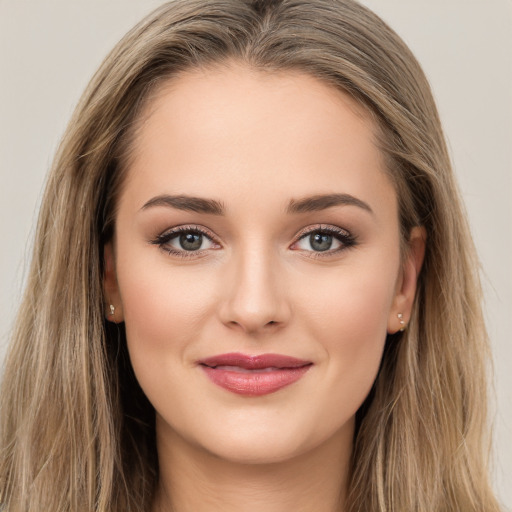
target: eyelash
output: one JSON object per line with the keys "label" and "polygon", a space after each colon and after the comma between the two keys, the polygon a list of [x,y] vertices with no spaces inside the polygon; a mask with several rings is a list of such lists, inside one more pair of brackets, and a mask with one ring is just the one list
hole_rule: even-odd
{"label": "eyelash", "polygon": [[[333,250],[329,249],[325,251],[315,251],[301,250],[308,253],[311,258],[325,258],[339,253],[356,245],[356,238],[344,229],[335,226],[323,225],[317,225],[315,226],[310,226],[302,230],[297,234],[296,239],[291,245],[292,247],[313,234],[326,234],[334,237],[342,245],[338,248]],[[212,243],[220,247],[220,245],[210,231],[200,226],[193,225],[191,226],[178,226],[159,235],[154,239],[150,241],[151,244],[159,246],[159,248],[170,255],[182,258],[196,258],[203,255],[208,249],[194,251],[180,250],[175,250],[167,245],[172,240],[184,233],[201,235],[207,238]]]}
{"label": "eyelash", "polygon": [[339,248],[333,250],[329,249],[325,251],[303,251],[309,253],[308,257],[317,258],[327,258],[331,256],[336,255],[343,251],[355,246],[357,242],[356,237],[346,230],[335,226],[318,224],[320,225],[310,226],[299,232],[297,236],[297,240],[293,242],[292,246],[299,243],[301,241],[314,234],[324,234],[332,236],[341,244]]}
{"label": "eyelash", "polygon": [[176,238],[181,234],[187,233],[188,234],[198,234],[204,236],[214,244],[220,246],[211,232],[199,226],[194,225],[192,226],[178,226],[159,235],[153,240],[150,241],[151,244],[159,246],[164,251],[170,255],[182,258],[186,258],[197,257],[204,254],[208,249],[194,251],[180,250],[176,250],[167,245],[172,240]]}

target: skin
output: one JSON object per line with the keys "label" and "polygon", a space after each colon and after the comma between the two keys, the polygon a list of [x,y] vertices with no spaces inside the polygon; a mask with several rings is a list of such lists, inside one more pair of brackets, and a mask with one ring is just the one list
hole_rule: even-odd
{"label": "skin", "polygon": [[[116,310],[110,321],[125,322],[129,353],[139,383],[155,408],[160,477],[154,510],[193,511],[342,511],[356,413],[370,390],[378,370],[387,334],[400,330],[399,312],[409,319],[424,248],[422,230],[412,231],[410,249],[401,261],[396,194],[374,141],[375,127],[360,106],[344,94],[302,73],[267,74],[238,64],[183,73],[160,89],[139,126],[133,156],[119,201],[114,241],[106,246],[105,294]],[[260,398],[238,395],[212,384],[197,363],[198,359],[229,352],[285,354],[314,363],[298,382]],[[224,207],[224,215],[187,211],[164,204],[143,205],[164,194],[214,199]],[[331,193],[348,195],[365,204],[342,204],[307,212],[288,212],[290,201]],[[177,237],[160,247],[158,237],[179,226],[200,227],[206,232],[200,251],[184,251]],[[344,231],[327,251],[315,251],[308,234],[325,226]]]}

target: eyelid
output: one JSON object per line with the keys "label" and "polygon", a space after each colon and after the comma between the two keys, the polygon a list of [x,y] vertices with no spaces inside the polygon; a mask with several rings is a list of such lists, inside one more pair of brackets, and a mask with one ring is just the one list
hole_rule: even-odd
{"label": "eyelid", "polygon": [[[219,249],[223,247],[218,238],[210,229],[200,225],[193,224],[191,225],[180,225],[167,229],[148,242],[171,254],[180,257],[197,257],[204,256],[207,251]],[[338,226],[322,224],[308,226],[302,229],[295,235],[293,243],[289,246],[291,250],[299,250],[304,253],[309,253],[309,257],[328,257],[338,253],[351,247],[356,244],[356,238],[347,230]],[[165,245],[175,237],[184,232],[192,232],[199,233],[209,239],[216,247],[194,251],[178,250]],[[330,249],[323,252],[300,249],[293,249],[293,246],[308,236],[316,232],[327,233],[334,236],[342,246],[335,249]]]}
{"label": "eyelid", "polygon": [[353,237],[348,230],[333,225],[325,224],[318,224],[305,227],[298,232],[295,237],[296,238],[295,242],[314,232],[326,232],[334,234],[343,235],[347,237]]}
{"label": "eyelid", "polygon": [[170,236],[185,232],[196,232],[208,237],[213,241],[217,243],[217,237],[212,231],[207,228],[203,226],[194,224],[188,225],[180,225],[169,228],[164,231],[155,238],[155,240],[161,240]]}
{"label": "eyelid", "polygon": [[[356,244],[356,237],[347,230],[338,226],[322,224],[315,225],[309,226],[300,230],[295,237],[295,241],[291,244],[290,249],[300,251],[308,254],[308,257],[319,258],[332,256],[352,247]],[[326,233],[335,237],[341,245],[341,246],[335,249],[331,249],[324,251],[317,251],[301,249],[295,249],[292,247],[308,236],[317,232]]]}
{"label": "eyelid", "polygon": [[[178,256],[179,257],[196,257],[203,256],[205,252],[222,247],[216,235],[208,229],[203,226],[193,224],[195,225],[180,225],[167,229],[148,242],[151,244],[156,245],[169,254]],[[198,233],[209,239],[216,247],[194,251],[178,250],[175,248],[170,248],[167,244],[175,237],[182,233]]]}

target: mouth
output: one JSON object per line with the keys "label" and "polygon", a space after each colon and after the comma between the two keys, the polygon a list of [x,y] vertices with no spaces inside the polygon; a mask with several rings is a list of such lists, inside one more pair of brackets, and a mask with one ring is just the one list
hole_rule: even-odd
{"label": "mouth", "polygon": [[313,362],[277,354],[266,354],[251,356],[239,353],[230,353],[211,357],[198,361],[200,367],[213,383],[233,393],[248,396],[261,396],[275,392],[298,381],[312,366]]}

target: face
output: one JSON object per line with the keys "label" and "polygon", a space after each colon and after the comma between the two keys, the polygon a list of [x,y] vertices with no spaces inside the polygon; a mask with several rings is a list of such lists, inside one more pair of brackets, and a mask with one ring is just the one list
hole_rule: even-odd
{"label": "face", "polygon": [[234,66],[189,72],[167,83],[152,101],[138,132],[133,158],[119,200],[115,239],[106,249],[105,295],[116,308],[112,321],[125,322],[129,353],[137,379],[156,411],[158,437],[175,436],[203,450],[232,461],[257,462],[285,460],[317,448],[332,439],[352,437],[355,414],[366,397],[377,374],[387,334],[400,328],[399,312],[407,322],[414,293],[416,270],[413,257],[401,261],[396,193],[384,169],[382,156],[374,143],[374,127],[361,107],[346,95],[301,73],[269,74]]}

